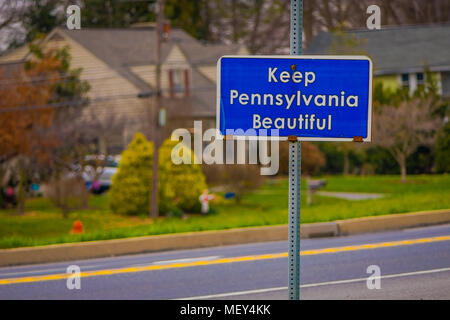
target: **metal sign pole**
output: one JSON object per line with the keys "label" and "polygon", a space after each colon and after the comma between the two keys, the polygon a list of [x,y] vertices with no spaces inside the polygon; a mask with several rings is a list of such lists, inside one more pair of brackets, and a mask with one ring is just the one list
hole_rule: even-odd
{"label": "metal sign pole", "polygon": [[[297,140],[297,137],[289,137],[289,249],[288,253],[289,271],[289,300],[300,300],[300,211],[301,167],[301,142]],[[302,0],[291,0],[291,21],[290,44],[290,51],[291,55],[302,55]]]}

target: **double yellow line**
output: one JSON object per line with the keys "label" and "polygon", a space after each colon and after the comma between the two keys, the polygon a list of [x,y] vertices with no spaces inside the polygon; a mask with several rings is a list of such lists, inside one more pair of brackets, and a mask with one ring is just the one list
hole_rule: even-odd
{"label": "double yellow line", "polygon": [[[165,265],[152,265],[137,267],[129,267],[114,269],[109,269],[81,272],[79,277],[89,277],[115,275],[129,273],[170,269],[191,267],[212,265],[263,260],[285,258],[289,255],[286,251],[282,253],[268,254],[247,256],[224,258],[209,260],[167,264]],[[450,235],[443,236],[405,240],[377,243],[338,247],[301,251],[299,255],[304,256],[325,254],[345,252],[374,249],[409,245],[429,243],[450,240]],[[5,285],[46,281],[60,280],[69,278],[72,274],[52,274],[48,275],[14,278],[0,279],[0,285]]]}

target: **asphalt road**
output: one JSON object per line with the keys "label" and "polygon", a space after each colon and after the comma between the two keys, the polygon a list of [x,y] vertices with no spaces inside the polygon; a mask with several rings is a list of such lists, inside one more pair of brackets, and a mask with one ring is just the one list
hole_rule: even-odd
{"label": "asphalt road", "polygon": [[[287,242],[268,242],[263,243],[217,247],[212,248],[166,252],[49,264],[0,268],[0,299],[225,299],[287,299]],[[437,226],[399,231],[344,237],[313,239],[301,240],[301,299],[450,299],[450,225]],[[66,269],[70,265],[78,265],[82,271],[81,289],[68,290]],[[367,289],[367,268],[372,264],[380,267],[380,289]]]}

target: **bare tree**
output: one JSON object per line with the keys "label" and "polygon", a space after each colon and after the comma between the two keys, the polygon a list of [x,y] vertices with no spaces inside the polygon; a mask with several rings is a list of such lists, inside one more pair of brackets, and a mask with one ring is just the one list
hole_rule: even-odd
{"label": "bare tree", "polygon": [[265,182],[266,178],[259,173],[260,169],[259,165],[242,164],[240,165],[230,165],[225,167],[224,174],[224,180],[227,185],[235,192],[235,198],[237,203],[240,203],[243,197],[250,192],[262,186]]}
{"label": "bare tree", "polygon": [[233,43],[240,43],[245,44],[251,53],[283,53],[289,46],[289,31],[290,25],[289,21],[290,17],[289,10],[290,0],[284,0],[279,1],[269,0],[215,0],[213,1],[208,1],[208,11],[210,22],[210,40],[214,42]]}
{"label": "bare tree", "polygon": [[403,0],[389,1],[385,0],[381,3],[389,8],[388,16],[393,18],[393,22],[399,24],[410,24],[427,23],[448,22],[450,18],[450,2],[447,0],[429,0],[425,1],[421,0]]}
{"label": "bare tree", "polygon": [[123,133],[125,128],[127,124],[127,118],[123,115],[121,116],[114,113],[108,113],[104,115],[100,116],[92,109],[87,117],[88,119],[85,124],[86,128],[91,136],[96,138],[99,144],[99,153],[106,155],[111,152],[111,147],[115,145],[120,139],[121,143],[123,139]]}
{"label": "bare tree", "polygon": [[436,133],[442,125],[442,120],[434,115],[434,105],[432,97],[426,98],[415,98],[401,102],[398,107],[389,105],[380,107],[379,112],[375,114],[374,137],[374,143],[387,149],[392,155],[400,166],[402,182],[406,182],[406,158],[410,155],[421,145],[429,145],[433,143],[435,139]]}
{"label": "bare tree", "polygon": [[[53,183],[63,189],[68,172],[70,172],[70,181],[83,181],[83,173],[87,173],[87,167],[91,167],[92,181],[98,180],[108,162],[111,147],[116,141],[118,135],[121,136],[126,122],[124,118],[111,114],[101,119],[96,114],[92,112],[89,117],[79,117],[76,119],[69,117],[67,112],[62,112],[54,123],[51,129],[44,133],[47,136],[57,137],[57,144],[48,152],[53,173]],[[57,203],[61,205],[63,212],[67,211],[64,198],[66,196],[75,196],[67,192],[53,192]],[[83,209],[87,207],[88,194],[86,190],[75,190],[82,198],[81,202]],[[89,159],[87,155],[95,155]]]}
{"label": "bare tree", "polygon": [[27,5],[23,1],[11,0],[2,0],[0,3],[0,29],[10,26],[10,25],[21,21],[27,9]]}
{"label": "bare tree", "polygon": [[[212,41],[221,42],[243,43],[248,47],[251,53],[289,53],[290,7],[290,0],[210,0],[208,4],[208,12],[210,16],[210,32]],[[368,15],[366,11],[369,5],[376,4],[381,8],[381,26],[450,22],[450,1],[444,0],[303,0],[303,23],[304,45],[307,46],[314,36],[323,31],[333,31],[357,28],[366,28],[366,22]]]}

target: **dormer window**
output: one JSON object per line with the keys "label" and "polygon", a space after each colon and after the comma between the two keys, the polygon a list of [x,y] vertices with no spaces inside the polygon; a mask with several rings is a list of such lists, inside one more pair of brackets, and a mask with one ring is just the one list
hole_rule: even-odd
{"label": "dormer window", "polygon": [[169,72],[170,97],[188,96],[190,91],[189,70],[187,69],[170,69]]}
{"label": "dormer window", "polygon": [[183,89],[182,70],[178,69],[174,70],[172,70],[173,74],[173,90],[175,93],[182,92]]}

